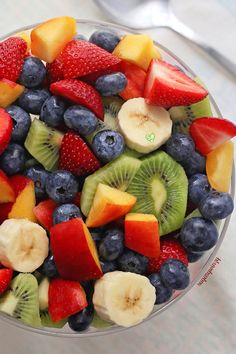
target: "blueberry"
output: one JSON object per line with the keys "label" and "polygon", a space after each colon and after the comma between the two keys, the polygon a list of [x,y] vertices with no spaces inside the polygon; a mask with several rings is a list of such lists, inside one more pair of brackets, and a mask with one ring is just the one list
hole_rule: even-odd
{"label": "blueberry", "polygon": [[49,278],[54,278],[58,276],[59,276],[59,274],[57,270],[53,255],[49,255],[44,261],[40,268],[38,269],[40,273],[48,277]]}
{"label": "blueberry", "polygon": [[168,287],[175,290],[180,290],[184,289],[189,285],[190,281],[190,276],[188,268],[184,263],[179,260],[171,258],[170,258],[163,263],[160,269],[160,276],[163,283]]}
{"label": "blueberry", "polygon": [[50,96],[52,97],[47,98],[45,102],[43,104],[41,108],[40,115],[40,119],[50,126],[53,127],[57,127],[61,124],[63,123],[63,115],[65,111],[66,107],[65,103],[60,97],[54,96]]}
{"label": "blueberry", "polygon": [[55,225],[78,217],[82,217],[79,207],[73,204],[62,204],[55,209],[53,213],[53,224]]}
{"label": "blueberry", "polygon": [[19,144],[11,143],[2,154],[0,158],[0,167],[8,176],[13,175],[18,173],[22,171],[24,167],[26,160],[26,152],[24,148],[20,145]]}
{"label": "blueberry", "polygon": [[85,40],[86,42],[87,39],[84,35],[80,34],[76,34],[78,35],[75,35],[73,39],[76,40]]}
{"label": "blueberry", "polygon": [[30,115],[20,107],[19,107],[15,105],[11,105],[6,108],[6,109],[13,121],[13,129],[11,139],[12,142],[20,143],[24,142],[28,133],[31,123]]}
{"label": "blueberry", "polygon": [[35,191],[36,197],[40,200],[46,198],[46,184],[47,178],[48,178],[50,173],[42,168],[37,166],[33,166],[35,167],[28,168],[25,172],[25,175],[34,181]]}
{"label": "blueberry", "polygon": [[204,156],[200,155],[198,152],[194,151],[187,160],[183,161],[181,161],[181,164],[185,170],[186,173],[188,177],[190,177],[198,173],[204,173],[205,171],[205,165],[206,161]]}
{"label": "blueberry", "polygon": [[98,159],[105,163],[109,162],[109,161],[113,160],[123,153],[125,146],[124,138],[123,137],[120,133],[113,131],[107,130],[103,130],[105,131],[98,132],[94,138],[93,139],[92,144],[92,148]]}
{"label": "blueberry", "polygon": [[173,293],[173,289],[166,287],[163,283],[158,273],[153,273],[149,275],[148,278],[151,284],[155,287],[156,291],[156,299],[155,304],[161,304],[169,300],[171,297]]}
{"label": "blueberry", "polygon": [[100,77],[96,80],[95,87],[100,93],[103,96],[111,96],[115,95],[124,90],[124,89],[127,85],[127,80],[126,76],[122,73],[120,72],[116,72],[118,73],[107,74]]}
{"label": "blueberry", "polygon": [[102,239],[99,246],[99,254],[103,259],[108,261],[112,261],[118,258],[123,253],[124,249],[124,236],[123,231],[117,228],[112,228],[106,232],[104,237]]}
{"label": "blueberry", "polygon": [[64,121],[67,127],[71,129],[72,129],[80,134],[85,136],[90,134],[94,132],[98,124],[98,120],[94,113],[88,109],[82,106],[77,105],[73,105],[66,110],[64,114]]}
{"label": "blueberry", "polygon": [[199,207],[200,212],[202,216],[208,219],[218,220],[219,219],[223,219],[230,215],[232,212],[234,208],[234,203],[232,198],[229,193],[220,192],[214,191],[210,192],[205,198],[201,200]]}
{"label": "blueberry", "polygon": [[208,220],[202,217],[194,217],[186,220],[183,224],[180,233],[180,237],[183,247],[189,252],[202,252],[211,249],[216,244],[218,237],[218,231],[214,223],[210,220]]}
{"label": "blueberry", "polygon": [[89,39],[90,42],[108,51],[109,52],[113,52],[114,49],[120,41],[120,36],[119,38],[118,34],[113,31],[103,30],[98,30],[94,32]]}
{"label": "blueberry", "polygon": [[168,140],[166,143],[166,152],[175,160],[179,162],[187,159],[191,156],[195,149],[195,145],[194,142],[191,137],[185,134],[179,133],[174,133]]}
{"label": "blueberry", "polygon": [[71,202],[74,198],[78,190],[78,184],[75,177],[69,172],[67,171],[62,170],[59,170],[52,172],[48,178],[46,184],[46,190],[49,197],[55,201],[55,202],[60,204],[67,203]]}
{"label": "blueberry", "polygon": [[127,249],[117,260],[118,264],[118,269],[122,271],[129,272],[131,272],[139,274],[144,274],[147,268],[148,264],[148,258],[145,256]]}
{"label": "blueberry", "polygon": [[94,315],[94,310],[92,306],[88,306],[81,311],[69,317],[68,322],[70,328],[74,331],[78,332],[86,330],[90,325],[93,319]]}
{"label": "blueberry", "polygon": [[19,83],[28,88],[34,88],[40,85],[43,81],[46,76],[46,69],[44,65],[41,60],[35,57],[27,57],[24,61],[23,67],[21,73],[19,80],[18,79]]}
{"label": "blueberry", "polygon": [[100,260],[100,264],[102,269],[103,274],[110,272],[116,271],[118,268],[117,262],[115,261],[110,261]]}
{"label": "blueberry", "polygon": [[40,114],[41,109],[44,102],[51,96],[48,90],[44,89],[26,89],[23,93],[19,98],[18,101],[18,105],[25,110],[30,113],[35,114]]}
{"label": "blueberry", "polygon": [[189,179],[188,192],[188,196],[191,202],[197,205],[199,204],[201,200],[209,194],[211,190],[211,188],[208,182],[207,176],[199,173],[194,175]]}
{"label": "blueberry", "polygon": [[204,252],[195,253],[189,252],[188,251],[187,258],[188,256],[188,261],[189,263],[193,263],[199,260],[204,254]]}

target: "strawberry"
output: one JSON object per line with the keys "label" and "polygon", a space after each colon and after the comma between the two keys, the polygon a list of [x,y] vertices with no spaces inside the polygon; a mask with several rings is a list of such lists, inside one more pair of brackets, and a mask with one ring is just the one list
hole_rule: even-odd
{"label": "strawberry", "polygon": [[3,152],[7,146],[11,138],[11,137],[13,126],[12,118],[10,116],[4,109],[0,108],[0,154],[3,153]]}
{"label": "strawberry", "polygon": [[64,136],[62,140],[60,151],[59,165],[60,169],[69,171],[75,175],[78,176],[89,174],[95,171],[100,168],[100,163],[86,144],[80,137],[80,136],[72,132],[67,132]]}
{"label": "strawberry", "polygon": [[25,55],[26,55],[27,45],[26,41],[21,38],[17,37],[11,37],[0,43],[0,78],[4,78],[16,82],[20,75],[22,68]]}
{"label": "strawberry", "polygon": [[77,192],[77,194],[76,194],[74,199],[73,202],[73,203],[79,207],[80,207],[81,196],[82,192]]}
{"label": "strawberry", "polygon": [[7,289],[12,278],[13,272],[13,270],[12,269],[4,268],[2,269],[0,269],[0,295],[2,295]]}
{"label": "strawberry", "polygon": [[47,72],[47,76],[49,83],[51,83],[64,79],[63,68],[63,66],[60,55],[51,63],[47,63],[46,66]]}
{"label": "strawberry", "polygon": [[149,67],[145,83],[144,92],[144,96],[148,104],[158,105],[163,107],[168,108],[172,106],[190,105],[199,101],[205,98],[208,94],[206,90],[177,68],[176,67],[161,60],[153,59]]}
{"label": "strawberry", "polygon": [[62,96],[66,98],[74,103],[83,105],[94,112],[97,117],[103,120],[104,113],[103,108],[101,97],[97,91],[93,87],[86,83],[75,79],[68,79],[64,80],[58,81],[50,85],[50,89],[53,94]]}
{"label": "strawberry", "polygon": [[149,273],[159,272],[161,265],[168,259],[172,258],[177,259],[181,261],[187,266],[188,266],[188,261],[187,254],[183,247],[178,240],[169,238],[171,239],[161,239],[160,242],[160,256],[156,258],[149,258],[149,262],[147,270],[147,273],[151,274]]}
{"label": "strawberry", "polygon": [[139,97],[143,97],[144,93],[143,94],[145,80],[146,76],[146,72],[134,64],[123,61],[122,60],[121,66],[121,70],[125,75],[128,81],[128,83],[125,89],[121,92],[118,94],[125,100],[126,100]]}
{"label": "strawberry", "polygon": [[119,62],[117,65],[111,66],[107,69],[102,71],[98,71],[94,73],[89,74],[82,77],[81,78],[81,79],[89,84],[94,85],[97,79],[101,76],[106,74],[110,74],[112,73],[121,71],[121,67]]}
{"label": "strawberry", "polygon": [[228,140],[236,136],[236,125],[232,122],[225,119],[217,118],[210,118],[204,117],[193,121],[190,127],[190,133],[195,143],[197,150],[204,156]]}
{"label": "strawberry", "polygon": [[57,322],[70,316],[84,309],[88,304],[86,299],[86,295],[82,287],[78,281],[74,281],[66,280],[60,278],[56,278],[50,281],[48,295],[48,301],[49,303],[48,310],[51,317],[54,322]]}
{"label": "strawberry", "polygon": [[120,59],[103,49],[90,42],[82,40],[73,40],[67,44],[60,55],[62,59],[64,76],[66,78],[74,78],[83,76],[100,71],[102,72],[115,65],[119,63]]}

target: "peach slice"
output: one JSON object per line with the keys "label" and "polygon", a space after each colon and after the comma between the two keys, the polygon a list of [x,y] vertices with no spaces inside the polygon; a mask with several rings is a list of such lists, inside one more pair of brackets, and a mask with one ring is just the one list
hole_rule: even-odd
{"label": "peach slice", "polygon": [[51,19],[41,24],[32,30],[31,35],[31,50],[32,54],[49,63],[53,62],[60,53],[67,43],[72,40],[72,39],[76,33],[76,22],[74,18],[66,16]]}
{"label": "peach slice", "polygon": [[128,213],[136,202],[137,198],[130,194],[108,186],[100,183],[97,188],[91,209],[90,210],[88,217],[85,224],[89,227],[96,227],[104,225]]}
{"label": "peach slice", "polygon": [[0,172],[0,203],[4,203],[13,202],[15,201],[15,193],[13,188],[11,185],[10,181],[3,171],[1,169]]}
{"label": "peach slice", "polygon": [[1,79],[0,82],[0,107],[6,108],[4,107],[6,107],[15,101],[23,92],[25,88],[24,87],[24,86],[18,84],[7,79]]}
{"label": "peach slice", "polygon": [[208,180],[212,188],[213,188],[220,192],[228,192],[229,190],[231,180],[233,163],[234,153],[234,145],[232,141],[227,141],[209,153],[206,158],[206,169]]}
{"label": "peach slice", "polygon": [[155,216],[151,214],[130,213],[126,215],[124,224],[125,228],[125,245],[129,248],[148,257],[158,257],[160,253],[160,239],[158,229],[158,222]]}

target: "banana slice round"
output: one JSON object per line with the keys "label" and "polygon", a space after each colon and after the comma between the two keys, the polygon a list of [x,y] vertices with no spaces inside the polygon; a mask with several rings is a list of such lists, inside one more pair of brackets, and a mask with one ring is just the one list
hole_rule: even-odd
{"label": "banana slice round", "polygon": [[104,320],[111,321],[120,326],[129,327],[137,324],[141,322],[152,312],[156,298],[155,288],[154,288],[146,277],[138,274],[127,272],[116,271],[107,273],[95,283],[94,295],[93,296],[93,304],[98,315]]}
{"label": "banana slice round", "polygon": [[47,256],[49,247],[47,233],[41,226],[26,219],[9,219],[4,221],[0,227],[0,263],[19,272],[33,272],[41,265]]}
{"label": "banana slice round", "polygon": [[118,114],[119,128],[125,139],[126,145],[130,148],[145,154],[155,150],[167,141],[171,135],[172,127],[172,121],[169,112],[164,108],[147,104],[144,98],[135,98],[127,101],[123,104]]}

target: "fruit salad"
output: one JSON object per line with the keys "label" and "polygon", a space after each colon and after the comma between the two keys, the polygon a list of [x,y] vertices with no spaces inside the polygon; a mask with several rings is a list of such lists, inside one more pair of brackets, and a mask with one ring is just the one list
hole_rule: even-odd
{"label": "fruit salad", "polygon": [[150,315],[155,307],[171,301],[175,293],[187,288],[191,282],[189,265],[197,261],[217,244],[219,233],[219,221],[229,216],[234,206],[230,191],[234,148],[232,140],[236,135],[236,125],[228,120],[213,116],[207,90],[199,78],[191,78],[179,68],[166,61],[150,36],[143,34],[121,34],[109,29],[96,30],[87,38],[77,31],[76,19],[65,16],[49,20],[32,29],[31,33],[19,33],[0,42],[0,311],[32,327],[64,328],[67,324],[75,333],[98,327],[105,328],[114,325],[129,327],[140,323]]}

